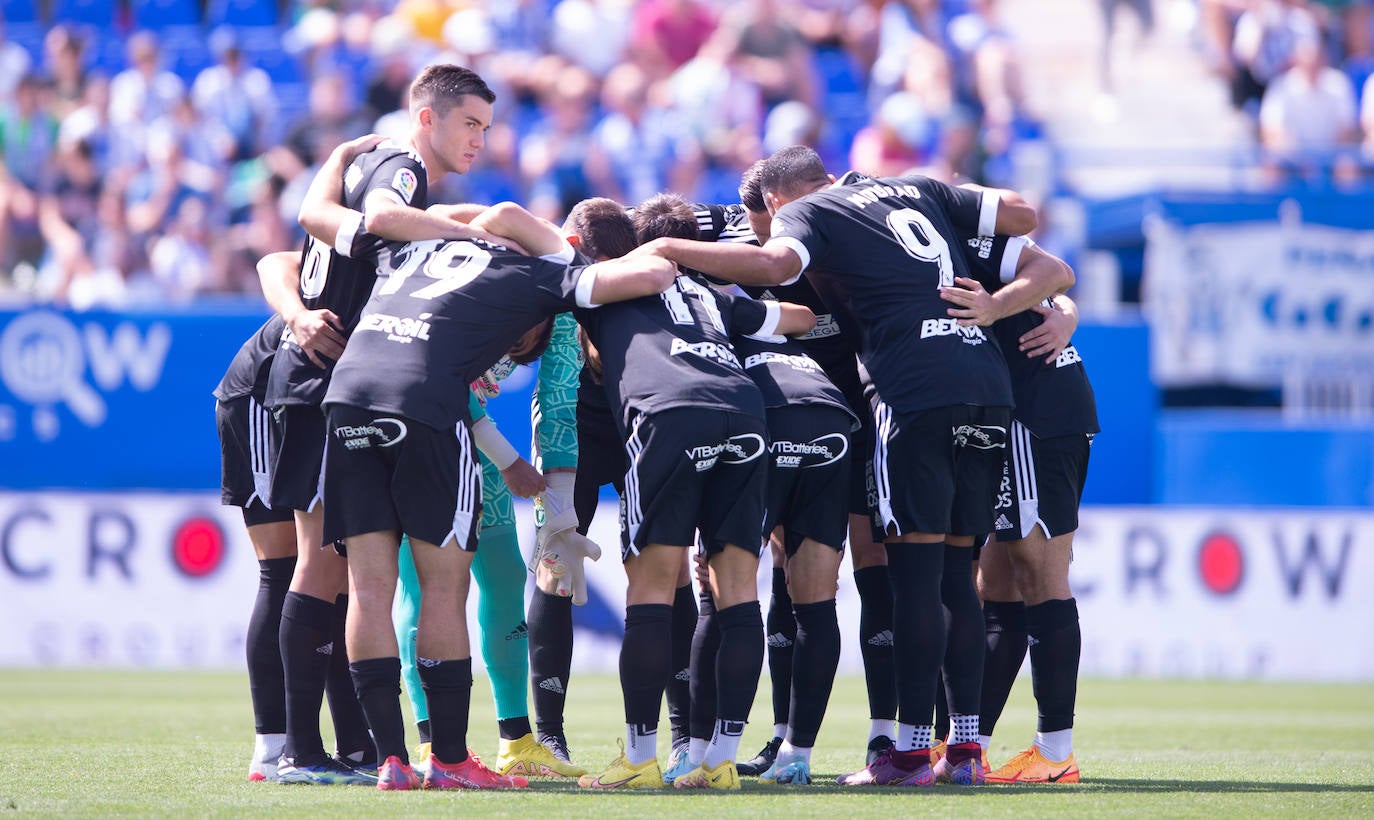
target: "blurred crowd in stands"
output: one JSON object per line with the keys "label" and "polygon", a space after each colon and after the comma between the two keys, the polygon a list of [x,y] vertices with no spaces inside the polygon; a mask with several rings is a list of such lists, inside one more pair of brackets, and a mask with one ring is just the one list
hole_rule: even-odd
{"label": "blurred crowd in stands", "polygon": [[455,62],[476,69],[497,92],[496,122],[472,172],[431,191],[434,201],[518,201],[555,221],[584,196],[605,195],[630,203],[667,189],[698,201],[735,202],[740,171],[766,152],[798,142],[816,145],[832,165],[891,175],[914,167],[994,183],[1003,181],[1012,144],[1039,136],[1039,126],[1023,106],[1014,38],[999,20],[996,0],[355,0],[285,7],[269,0],[3,0],[0,54],[0,294],[82,307],[189,299],[201,293],[257,293],[254,263],[263,254],[301,241],[294,214],[315,166],[339,141],[371,131],[398,136],[406,133],[405,91],[416,70],[433,61]]}
{"label": "blurred crowd in stands", "polygon": [[1270,182],[1347,186],[1359,183],[1374,163],[1374,85],[1368,80],[1374,72],[1374,4],[1368,0],[1198,0],[1205,54],[1215,72],[1229,85],[1231,103],[1251,117]]}
{"label": "blurred crowd in stands", "polygon": [[[0,299],[48,301],[80,307],[186,300],[203,293],[256,293],[254,263],[262,254],[300,243],[295,211],[315,166],[337,142],[365,133],[405,134],[407,84],[421,66],[441,60],[473,67],[497,90],[496,122],[472,173],[440,184],[433,201],[518,201],[554,221],[586,195],[605,195],[629,203],[667,189],[696,201],[735,202],[739,173],[756,158],[793,142],[815,145],[830,165],[890,176],[915,167],[936,176],[1011,185],[1015,147],[1043,139],[1043,127],[1025,103],[1017,35],[1002,22],[999,0],[328,0],[0,0]],[[1108,22],[1129,8],[1148,34],[1159,2],[1197,2],[1198,34],[1212,65],[1233,90],[1233,103],[1253,116],[1272,179],[1358,180],[1374,151],[1374,1],[1360,0],[1097,0]]]}

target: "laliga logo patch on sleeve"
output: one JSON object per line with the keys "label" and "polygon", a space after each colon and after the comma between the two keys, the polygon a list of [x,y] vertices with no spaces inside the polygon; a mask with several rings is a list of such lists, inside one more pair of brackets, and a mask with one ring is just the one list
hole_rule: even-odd
{"label": "laliga logo patch on sleeve", "polygon": [[392,187],[400,194],[407,204],[411,203],[414,194],[418,186],[418,179],[414,172],[408,168],[401,168],[395,175],[392,182]]}

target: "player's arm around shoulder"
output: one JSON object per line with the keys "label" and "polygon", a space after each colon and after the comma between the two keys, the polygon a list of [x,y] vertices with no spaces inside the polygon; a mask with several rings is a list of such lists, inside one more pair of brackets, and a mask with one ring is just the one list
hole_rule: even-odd
{"label": "player's arm around shoulder", "polygon": [[806,306],[788,302],[778,302],[779,316],[776,333],[785,336],[797,336],[807,333],[815,327],[817,321],[814,312]]}
{"label": "player's arm around shoulder", "polygon": [[584,269],[577,287],[577,304],[582,307],[594,307],[605,304],[659,294],[672,286],[677,274],[676,266],[668,260],[654,256],[637,254],[593,264]]}
{"label": "player's arm around shoulder", "polygon": [[358,156],[371,150],[383,139],[377,135],[369,135],[340,144],[334,149],[315,175],[303,199],[297,221],[307,233],[329,246],[337,248],[342,244],[343,249],[339,251],[347,256],[351,241],[350,233],[355,233],[362,222],[361,215],[343,205],[343,178],[345,170]]}
{"label": "player's arm around shoulder", "polygon": [[783,284],[794,280],[803,271],[803,259],[796,249],[785,242],[773,240],[761,247],[742,243],[717,243],[671,238],[659,238],[643,246],[635,252],[658,256],[737,284],[762,286]]}

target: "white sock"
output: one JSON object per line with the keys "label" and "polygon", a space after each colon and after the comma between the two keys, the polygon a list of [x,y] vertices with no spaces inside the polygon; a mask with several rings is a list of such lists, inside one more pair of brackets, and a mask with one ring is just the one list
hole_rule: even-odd
{"label": "white sock", "polygon": [[744,721],[736,721],[716,720],[716,728],[703,760],[703,765],[708,768],[714,768],[726,761],[736,761],[744,725]]}
{"label": "white sock", "polygon": [[929,725],[917,725],[898,723],[897,728],[896,749],[901,752],[927,750],[932,746],[933,726]]}
{"label": "white sock", "polygon": [[1036,732],[1035,739],[1035,745],[1048,760],[1056,762],[1065,761],[1072,753],[1072,728],[1049,732]]}
{"label": "white sock", "polygon": [[990,744],[992,737],[991,735],[985,735],[979,734],[978,741],[981,748],[985,751],[990,748]]}
{"label": "white sock", "polygon": [[789,741],[784,740],[779,749],[777,761],[788,763],[799,760],[809,764],[811,759],[812,747],[795,747]]}
{"label": "white sock", "polygon": [[895,720],[889,719],[872,719],[868,741],[871,742],[880,736],[895,740],[896,736],[896,724]]}
{"label": "white sock", "polygon": [[280,758],[284,747],[286,737],[285,733],[255,734],[253,756],[254,762],[273,762]]}
{"label": "white sock", "polygon": [[787,733],[787,724],[774,724],[774,731],[773,738],[785,738]]}
{"label": "white sock", "polygon": [[706,751],[710,742],[708,739],[704,739],[693,737],[689,739],[688,757],[690,762],[693,766],[701,765],[705,757]]}
{"label": "white sock", "polygon": [[656,726],[626,724],[626,738],[625,757],[630,764],[637,765],[656,759],[656,747],[657,735]]}
{"label": "white sock", "polygon": [[950,745],[957,745],[976,741],[979,733],[979,715],[950,714],[951,735],[949,741]]}

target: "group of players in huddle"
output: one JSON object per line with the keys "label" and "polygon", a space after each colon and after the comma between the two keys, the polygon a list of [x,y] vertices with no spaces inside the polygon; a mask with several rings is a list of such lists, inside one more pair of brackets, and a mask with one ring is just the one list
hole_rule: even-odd
{"label": "group of players in huddle", "polygon": [[[444,64],[423,70],[410,87],[411,134],[405,144],[363,138],[339,146],[316,175],[301,211],[306,249],[264,257],[258,268],[274,316],[242,347],[216,392],[226,503],[240,506],[263,571],[247,644],[257,734],[249,779],[398,788],[522,788],[530,777],[575,777],[583,788],[739,788],[741,773],[780,783],[809,784],[811,756],[838,665],[837,579],[846,542],[852,553],[872,722],[865,765],[842,785],[1078,781],[1071,741],[1079,649],[1078,612],[1068,587],[1068,561],[1097,413],[1072,336],[1071,269],[1027,240],[1036,212],[1013,193],[910,178],[831,177],[811,148],[785,148],[745,172],[738,205],[694,205],[667,193],[630,207],[600,197],[578,203],[561,229],[515,206],[428,205],[428,184],[471,167],[493,118],[494,94],[473,71]],[[627,729],[621,756],[592,774],[572,761],[562,724],[572,651],[571,605],[586,600],[582,561],[601,552],[586,536],[603,484],[621,494],[621,552],[628,584],[620,673]],[[465,609],[470,577],[479,584],[480,645],[495,695],[501,747],[492,768],[467,748],[472,665]],[[991,771],[985,749],[1029,644],[1039,719],[1035,745]],[[483,411],[513,367],[539,359],[533,455],[523,459]],[[739,761],[740,738],[756,693],[766,650],[773,682],[774,737],[753,760]],[[528,608],[512,496],[536,498],[535,591]],[[762,550],[773,550],[773,599],[766,630],[755,581]],[[657,725],[666,692],[674,739],[666,768],[657,763]],[[422,742],[411,759],[399,696],[403,676]],[[325,751],[318,720],[328,694],[337,754]]]}

